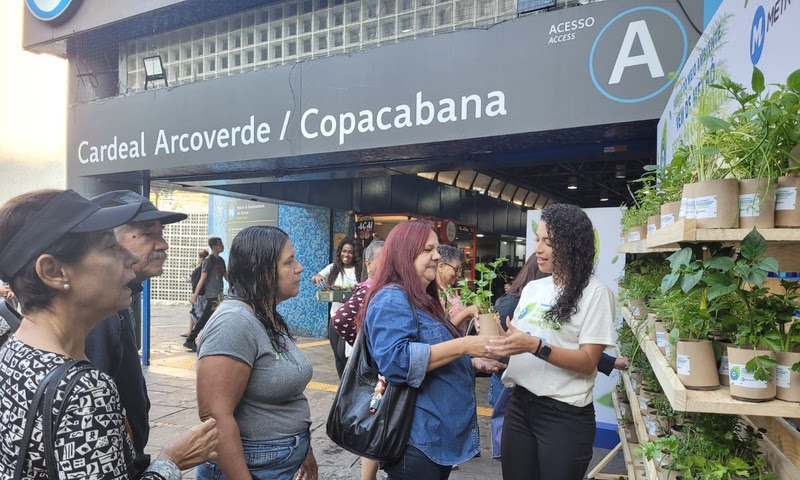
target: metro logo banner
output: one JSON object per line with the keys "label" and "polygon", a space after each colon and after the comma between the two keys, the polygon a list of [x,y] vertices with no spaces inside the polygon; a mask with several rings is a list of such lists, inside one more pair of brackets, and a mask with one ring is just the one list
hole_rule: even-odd
{"label": "metro logo banner", "polygon": [[766,84],[785,83],[789,74],[800,67],[800,57],[797,53],[798,39],[797,28],[800,23],[800,1],[782,0],[725,0],[707,26],[677,78],[672,93],[658,124],[658,163],[663,165],[671,161],[673,152],[681,145],[694,143],[701,132],[699,117],[709,115],[720,116],[736,107],[728,98],[725,92],[711,87],[725,75],[736,82],[749,87],[754,66],[758,67],[764,75]]}
{"label": "metro logo banner", "polygon": [[676,0],[654,0],[644,5],[636,0],[615,0],[519,18],[486,28],[465,30],[322,59],[70,106],[68,129],[68,166],[71,175],[90,175],[255,160],[272,159],[470,139],[655,119],[660,116],[673,83],[673,73],[680,70],[695,40],[689,22]]}

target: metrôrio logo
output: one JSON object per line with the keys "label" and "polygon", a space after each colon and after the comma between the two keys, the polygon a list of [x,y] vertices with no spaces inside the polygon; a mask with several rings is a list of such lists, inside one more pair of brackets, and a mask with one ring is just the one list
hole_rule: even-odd
{"label": "metr\u00f4rio logo", "polygon": [[759,6],[755,13],[751,29],[750,42],[750,55],[753,65],[756,65],[759,61],[762,54],[766,36],[766,15],[763,6]]}
{"label": "metr\u00f4rio logo", "polygon": [[82,0],[25,0],[25,4],[32,15],[40,20],[53,23],[57,23],[65,21],[76,11],[82,2]]}

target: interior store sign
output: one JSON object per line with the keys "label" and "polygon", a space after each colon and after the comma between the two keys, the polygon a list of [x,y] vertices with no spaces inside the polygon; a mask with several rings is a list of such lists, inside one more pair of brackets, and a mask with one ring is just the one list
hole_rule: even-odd
{"label": "interior store sign", "polygon": [[[68,123],[68,166],[77,176],[226,162],[271,159],[516,134],[658,118],[665,104],[671,73],[678,70],[695,38],[686,32],[686,18],[676,0],[654,0],[644,7],[636,0],[616,0],[519,18],[484,29],[467,30],[281,67],[71,106]],[[554,35],[575,35],[568,41],[548,43]]]}
{"label": "interior store sign", "polygon": [[682,144],[692,144],[702,131],[699,121],[700,116],[709,115],[718,116],[737,107],[727,96],[726,92],[711,87],[725,75],[736,82],[749,87],[754,65],[764,73],[765,84],[785,83],[788,75],[800,66],[800,61],[794,51],[797,44],[797,27],[800,23],[800,2],[784,0],[749,0],[748,2],[730,1],[723,2],[711,20],[680,73],[658,125],[659,164],[663,165],[671,161],[673,152]]}

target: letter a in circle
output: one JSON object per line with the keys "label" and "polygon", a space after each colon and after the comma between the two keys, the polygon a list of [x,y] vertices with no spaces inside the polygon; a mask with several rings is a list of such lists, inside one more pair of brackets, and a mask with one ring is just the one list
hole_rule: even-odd
{"label": "letter a in circle", "polygon": [[[618,84],[621,80],[622,75],[627,67],[642,65],[647,65],[652,78],[664,77],[664,71],[656,50],[646,22],[643,19],[629,24],[608,83],[611,85]],[[638,38],[642,48],[643,53],[640,55],[631,55],[635,38]]]}

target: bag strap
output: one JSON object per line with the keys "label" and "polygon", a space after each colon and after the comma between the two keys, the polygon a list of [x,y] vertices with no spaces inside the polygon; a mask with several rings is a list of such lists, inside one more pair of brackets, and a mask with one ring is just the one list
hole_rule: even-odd
{"label": "bag strap", "polygon": [[[59,366],[47,373],[41,382],[35,393],[25,419],[25,425],[16,466],[12,480],[21,480],[24,466],[30,441],[35,424],[35,419],[41,400],[45,393],[46,388],[51,384],[54,379],[58,379],[55,383],[57,385],[69,369],[78,362],[74,359]],[[42,441],[46,443],[44,436]],[[49,478],[59,478],[57,476]]]}
{"label": "bag strap", "polygon": [[2,317],[10,328],[9,333],[13,333],[19,328],[21,321],[21,315],[10,305],[9,305],[5,299],[0,298],[0,317]]}
{"label": "bag strap", "polygon": [[70,379],[66,386],[62,403],[60,408],[57,413],[56,420],[53,422],[53,405],[60,381],[66,375],[65,371],[57,381],[53,381],[48,387],[44,398],[43,413],[43,435],[42,440],[45,447],[45,458],[48,471],[48,478],[58,478],[57,462],[55,456],[55,430],[60,423],[64,412],[64,407],[77,383],[84,374],[95,369],[89,362],[83,361],[75,362],[76,367],[74,376]]}

